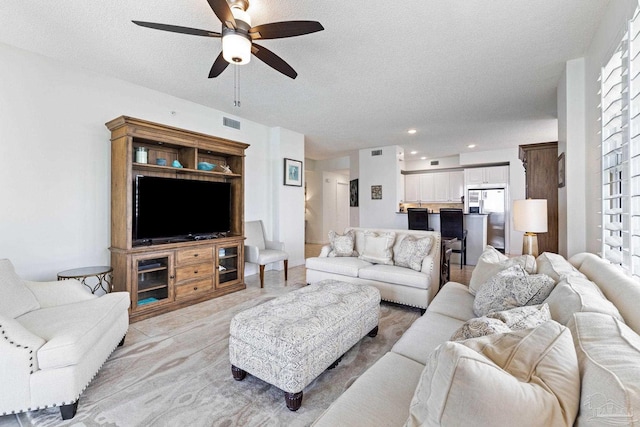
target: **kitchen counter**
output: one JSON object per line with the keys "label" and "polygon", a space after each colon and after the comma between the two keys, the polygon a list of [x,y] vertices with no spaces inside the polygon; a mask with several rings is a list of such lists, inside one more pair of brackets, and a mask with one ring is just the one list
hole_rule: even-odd
{"label": "kitchen counter", "polygon": [[[488,214],[464,213],[464,224],[467,231],[467,252],[466,265],[476,265],[481,254],[484,250],[487,244],[487,232]],[[440,231],[440,213],[429,213],[429,227],[436,231]],[[451,259],[451,264],[453,269],[460,264],[460,254],[453,253]],[[406,212],[395,212],[399,215],[406,214]],[[404,227],[409,228],[406,222]]]}

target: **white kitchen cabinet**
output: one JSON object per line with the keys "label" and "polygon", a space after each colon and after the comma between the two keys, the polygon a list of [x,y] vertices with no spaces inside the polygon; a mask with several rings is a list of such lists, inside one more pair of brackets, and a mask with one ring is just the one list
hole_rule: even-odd
{"label": "white kitchen cabinet", "polygon": [[411,175],[405,175],[405,191],[404,202],[415,202],[419,201],[420,193],[420,175],[416,174]]}
{"label": "white kitchen cabinet", "polygon": [[449,196],[448,200],[454,202],[461,202],[462,198],[464,194],[464,171],[455,171],[453,172],[449,172]]}
{"label": "white kitchen cabinet", "polygon": [[419,174],[420,180],[420,201],[425,201],[429,202],[435,200],[434,174],[432,173]]}
{"label": "white kitchen cabinet", "polygon": [[495,167],[474,168],[464,169],[464,180],[467,187],[483,187],[494,185],[504,185],[508,183],[508,166],[493,166]]}
{"label": "white kitchen cabinet", "polygon": [[405,175],[405,187],[404,202],[460,202],[464,189],[464,171],[453,171],[451,172],[430,172],[419,174],[413,174]]}

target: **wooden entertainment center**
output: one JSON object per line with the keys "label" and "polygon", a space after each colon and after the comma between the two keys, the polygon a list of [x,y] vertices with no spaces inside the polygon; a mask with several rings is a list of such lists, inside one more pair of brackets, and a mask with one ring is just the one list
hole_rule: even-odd
{"label": "wooden entertainment center", "polygon": [[[129,117],[121,116],[105,124],[111,132],[111,265],[113,269],[113,288],[117,291],[129,291],[131,296],[130,318],[132,322],[244,289],[244,160],[247,144]],[[134,182],[137,175],[179,179],[224,182],[230,183],[231,192],[230,203],[231,211],[230,232],[218,237],[202,240],[167,240],[137,246],[133,236],[134,200]],[[147,163],[136,163],[135,151],[141,148],[145,149]],[[210,171],[197,169],[199,161],[218,165]],[[198,209],[198,200],[194,200],[183,209]],[[165,159],[167,165],[157,165],[156,159]],[[172,167],[174,160],[178,160],[183,167]],[[227,165],[232,172],[224,172],[220,165]],[[166,204],[178,202],[167,199]]]}

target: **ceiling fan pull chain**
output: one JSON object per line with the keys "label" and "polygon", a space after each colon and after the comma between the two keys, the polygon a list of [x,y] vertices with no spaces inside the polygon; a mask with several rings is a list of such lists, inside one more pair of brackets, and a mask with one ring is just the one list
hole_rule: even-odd
{"label": "ceiling fan pull chain", "polygon": [[240,108],[241,105],[240,100],[240,92],[239,73],[240,73],[238,65],[234,65],[234,107]]}

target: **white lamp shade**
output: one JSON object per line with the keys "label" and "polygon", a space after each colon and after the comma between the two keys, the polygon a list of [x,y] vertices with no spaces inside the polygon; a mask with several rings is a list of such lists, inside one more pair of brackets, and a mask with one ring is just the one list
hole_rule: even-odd
{"label": "white lamp shade", "polygon": [[527,199],[525,200],[515,200],[513,204],[513,209],[514,229],[519,231],[535,233],[542,233],[548,231],[547,214],[547,199]]}
{"label": "white lamp shade", "polygon": [[249,63],[251,58],[251,41],[245,36],[239,34],[232,33],[226,34],[222,37],[222,43],[223,57],[228,63],[240,65]]}

